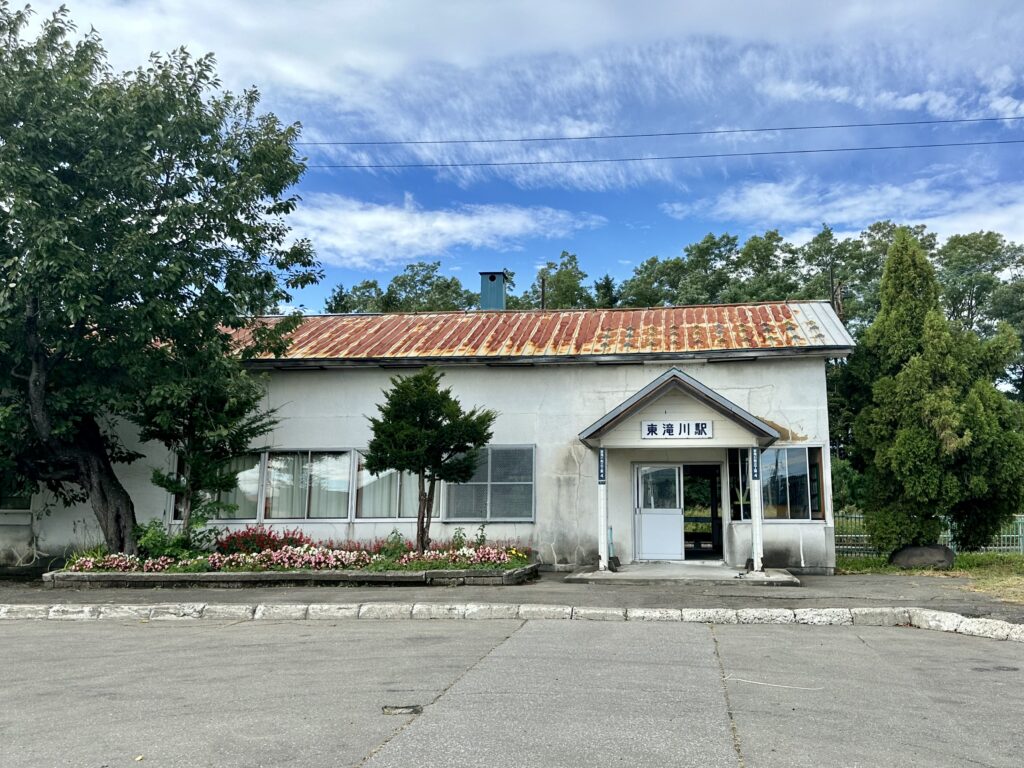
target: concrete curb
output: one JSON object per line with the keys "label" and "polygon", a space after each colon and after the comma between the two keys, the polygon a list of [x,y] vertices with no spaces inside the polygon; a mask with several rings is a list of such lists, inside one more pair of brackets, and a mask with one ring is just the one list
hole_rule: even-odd
{"label": "concrete curb", "polygon": [[71,621],[288,621],[325,620],[488,620],[492,619],[672,622],[715,624],[845,626],[912,627],[992,639],[1024,643],[1024,625],[991,619],[966,617],[961,614],[914,607],[826,608],[791,609],[765,608],[730,609],[722,608],[631,608],[534,604],[399,602],[380,602],[356,603],[287,603],[241,604],[219,603],[102,604],[0,604],[0,621],[24,620]]}
{"label": "concrete curb", "polygon": [[241,571],[222,571],[195,573],[88,571],[79,572],[64,570],[50,571],[42,575],[44,587],[51,589],[71,588],[78,589],[104,588],[227,587],[325,586],[341,584],[361,585],[496,586],[520,585],[538,577],[540,564],[534,563],[514,569],[435,569],[422,571],[302,570],[245,572]]}

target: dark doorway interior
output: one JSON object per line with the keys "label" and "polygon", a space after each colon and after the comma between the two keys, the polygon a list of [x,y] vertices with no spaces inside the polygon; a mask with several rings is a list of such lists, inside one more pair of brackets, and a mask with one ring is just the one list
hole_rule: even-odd
{"label": "dark doorway interior", "polygon": [[684,522],[684,555],[686,560],[699,559],[721,559],[723,551],[722,542],[722,520],[720,506],[721,470],[718,465],[683,465]]}

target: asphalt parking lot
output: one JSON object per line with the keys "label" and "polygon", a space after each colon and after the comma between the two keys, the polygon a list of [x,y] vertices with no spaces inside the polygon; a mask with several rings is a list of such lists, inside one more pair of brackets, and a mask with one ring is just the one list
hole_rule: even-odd
{"label": "asphalt parking lot", "polygon": [[[1024,710],[1024,645],[910,628],[709,625],[676,623],[493,620],[476,622],[425,621],[253,622],[6,622],[0,625],[0,692],[0,766],[108,766],[532,766],[1020,766],[1020,712]],[[419,714],[385,714],[384,707],[422,707]]]}

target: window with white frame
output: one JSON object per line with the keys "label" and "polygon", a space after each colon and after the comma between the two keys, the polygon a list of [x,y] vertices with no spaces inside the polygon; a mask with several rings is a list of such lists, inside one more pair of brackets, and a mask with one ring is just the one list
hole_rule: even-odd
{"label": "window with white frame", "polygon": [[478,464],[472,477],[465,483],[448,485],[446,490],[447,496],[446,518],[452,520],[532,520],[534,512],[534,448],[530,446],[489,446],[480,450]]}
{"label": "window with white frame", "polygon": [[731,515],[731,520],[750,520],[749,458],[750,454],[748,449],[729,449],[728,454],[730,487],[729,492]]}
{"label": "window with white frame", "polygon": [[823,521],[825,517],[822,487],[822,467],[821,448],[801,448],[776,448],[762,451],[761,464],[763,511],[764,519],[811,520]]}
{"label": "window with white frame", "polygon": [[350,452],[336,452],[296,451],[292,452],[272,452],[267,455],[264,485],[264,518],[269,520],[290,519],[347,518],[349,506],[349,489],[351,477]]}
{"label": "window with white frame", "polygon": [[30,510],[32,498],[25,488],[21,487],[13,477],[0,475],[0,511],[25,512]]}
{"label": "window with white frame", "polygon": [[[333,451],[293,450],[243,454],[231,460],[229,470],[236,476],[236,488],[217,497],[222,504],[218,519],[263,522],[311,520],[347,520],[354,516],[358,520],[417,518],[419,496],[417,476],[390,470],[375,476],[366,471],[362,454],[352,450]],[[441,485],[437,486],[433,515],[439,517],[441,505]]]}
{"label": "window with white frame", "polygon": [[218,501],[225,506],[219,510],[218,519],[253,520],[257,517],[261,478],[261,453],[246,453],[230,460],[227,470],[234,473],[236,478],[236,486],[233,490],[219,494]]}
{"label": "window with white frame", "polygon": [[[375,476],[365,469],[363,455],[358,453],[358,474],[356,484],[356,494],[355,515],[357,519],[417,518],[419,501],[418,476],[408,473],[400,473],[394,470],[388,470]],[[440,484],[436,486],[432,517],[438,517],[440,513]]]}

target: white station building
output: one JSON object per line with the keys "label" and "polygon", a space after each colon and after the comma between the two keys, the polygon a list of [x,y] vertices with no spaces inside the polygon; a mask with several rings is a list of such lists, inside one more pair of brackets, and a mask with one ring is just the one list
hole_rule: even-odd
{"label": "white station building", "polygon": [[[232,517],[215,523],[226,529],[256,524],[302,529],[321,540],[373,540],[397,530],[414,537],[417,493],[413,479],[393,473],[374,476],[363,470],[361,452],[372,437],[367,416],[374,415],[391,378],[433,364],[465,408],[479,406],[498,411],[492,438],[470,483],[441,486],[432,537],[447,538],[460,526],[471,536],[483,524],[488,538],[516,540],[532,547],[541,563],[561,570],[595,563],[603,569],[613,554],[622,562],[707,560],[830,574],[835,565],[825,361],[849,355],[854,342],[828,303],[810,301],[639,309],[506,311],[502,273],[483,272],[482,310],[445,313],[311,316],[296,330],[286,357],[253,361],[253,367],[267,374],[267,406],[277,409],[278,425],[260,446],[236,460],[239,488],[225,500],[237,505]],[[42,493],[28,499],[0,498],[0,562],[25,562],[33,551],[50,556],[103,541],[89,506],[64,508]],[[159,446],[144,445],[145,458],[118,470],[142,522],[159,517],[173,525],[173,499],[150,482],[152,467],[171,468],[174,458]]]}

